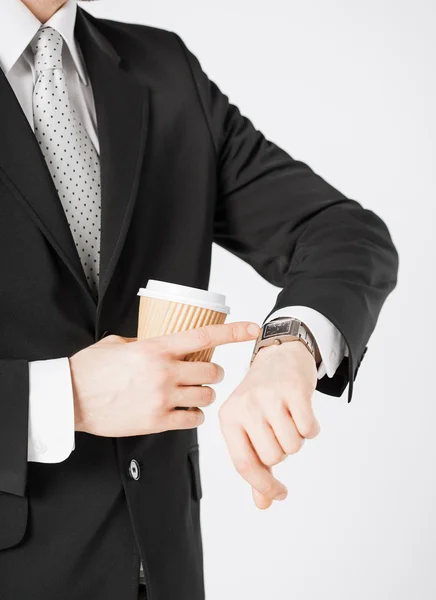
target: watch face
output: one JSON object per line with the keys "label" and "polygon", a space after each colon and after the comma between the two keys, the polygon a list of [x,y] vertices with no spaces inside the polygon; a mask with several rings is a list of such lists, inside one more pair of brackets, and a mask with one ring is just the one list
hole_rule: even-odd
{"label": "watch face", "polygon": [[282,320],[280,321],[273,321],[269,323],[264,327],[263,332],[262,339],[265,339],[279,335],[290,334],[293,321],[289,320]]}

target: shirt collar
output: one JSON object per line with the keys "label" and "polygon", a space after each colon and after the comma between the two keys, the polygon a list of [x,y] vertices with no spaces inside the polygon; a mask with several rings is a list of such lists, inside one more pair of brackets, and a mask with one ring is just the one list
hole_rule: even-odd
{"label": "shirt collar", "polygon": [[[0,65],[5,74],[9,72],[24,52],[40,28],[42,24],[25,5],[21,0],[0,0]],[[82,58],[74,36],[77,8],[76,0],[69,0],[44,24],[54,28],[61,34],[69,50],[82,82],[87,85],[87,77]]]}

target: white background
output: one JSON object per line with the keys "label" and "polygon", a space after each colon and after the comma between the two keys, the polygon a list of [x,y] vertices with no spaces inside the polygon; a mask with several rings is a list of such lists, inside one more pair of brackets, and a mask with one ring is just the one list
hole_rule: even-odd
{"label": "white background", "polygon": [[[199,58],[204,70],[267,137],[309,165],[347,195],[377,212],[388,224],[401,257],[400,283],[386,305],[359,373],[353,401],[317,395],[313,401],[322,430],[317,440],[307,441],[301,452],[275,470],[289,488],[289,498],[263,513],[253,506],[250,490],[233,469],[218,427],[217,409],[245,375],[252,344],[217,350],[214,360],[225,366],[227,377],[218,390],[217,404],[207,411],[207,422],[200,430],[204,497],[202,505],[207,600],[298,600],[434,600],[436,596],[436,513],[435,358],[435,248],[434,239],[436,191],[436,5],[433,0],[305,0],[251,0],[158,0],[107,0],[85,6],[98,16],[151,25],[177,32]],[[273,306],[278,290],[264,281],[250,268],[219,248],[215,249],[210,289],[225,293],[232,308],[232,320],[262,320]]]}

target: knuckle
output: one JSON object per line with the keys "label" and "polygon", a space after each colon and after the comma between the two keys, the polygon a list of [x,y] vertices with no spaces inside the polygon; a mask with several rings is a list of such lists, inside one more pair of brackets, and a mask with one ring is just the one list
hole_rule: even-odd
{"label": "knuckle", "polygon": [[[222,404],[220,408],[219,407],[218,415],[221,426],[225,425],[231,421],[234,420],[235,415],[235,411],[231,403],[230,404],[227,399],[227,401],[223,404]],[[232,397],[228,398],[231,399]]]}
{"label": "knuckle", "polygon": [[160,365],[155,368],[153,374],[152,379],[154,386],[155,390],[159,393],[163,393],[166,389],[171,376],[169,368],[165,368],[164,366]]}
{"label": "knuckle", "polygon": [[166,395],[168,388],[168,379],[164,371],[158,369],[153,376],[152,381],[154,385],[156,392],[162,395]]}
{"label": "knuckle", "polygon": [[166,403],[166,397],[163,391],[158,391],[158,390],[154,392],[152,401],[152,405],[156,411],[157,411],[163,407]]}
{"label": "knuckle", "polygon": [[177,345],[177,336],[182,335],[182,333],[177,332],[175,333],[161,335],[144,340],[145,345],[152,351],[157,354],[166,355],[172,353],[175,345]]}
{"label": "knuckle", "polygon": [[200,348],[204,348],[208,346],[210,344],[211,340],[211,336],[208,328],[206,327],[201,327],[195,330],[195,334],[199,347]]}
{"label": "knuckle", "polygon": [[230,334],[232,341],[237,342],[241,337],[241,327],[237,325],[232,325],[231,327]]}
{"label": "knuckle", "polygon": [[278,464],[283,460],[284,456],[283,452],[277,451],[271,453],[265,457],[263,461],[266,466],[271,467],[272,467]]}
{"label": "knuckle", "polygon": [[[248,394],[240,396],[240,409],[242,413],[246,415],[247,419],[252,423],[256,423],[263,418],[262,396]],[[263,398],[267,403],[267,397],[263,396]]]}
{"label": "knuckle", "polygon": [[315,419],[308,419],[299,424],[298,429],[300,434],[303,438],[315,436],[318,428]]}
{"label": "knuckle", "polygon": [[208,377],[210,381],[214,382],[218,379],[219,373],[219,366],[213,363],[210,363],[208,367],[209,373],[208,372]]}
{"label": "knuckle", "polygon": [[175,361],[172,366],[172,375],[173,381],[177,384],[179,384],[183,379],[183,367],[184,363],[180,361]]}
{"label": "knuckle", "polygon": [[189,426],[189,427],[194,428],[200,425],[204,422],[204,414],[202,411],[196,410],[198,411],[187,410],[186,413],[186,419]]}
{"label": "knuckle", "polygon": [[295,454],[300,450],[304,443],[304,438],[295,438],[297,439],[291,441],[287,443],[285,448],[284,449],[287,455],[291,455]]}
{"label": "knuckle", "polygon": [[165,381],[162,375],[156,375],[154,381],[154,393],[159,400],[160,402],[164,402],[166,397],[165,390],[166,386],[165,385]]}
{"label": "knuckle", "polygon": [[248,389],[238,389],[235,394],[242,406],[244,406],[247,411],[252,411],[256,400],[258,396],[262,398],[262,389],[256,390],[256,394],[254,396],[252,391]]}
{"label": "knuckle", "polygon": [[258,487],[257,488],[260,493],[268,497],[270,497],[274,496],[274,483],[270,481],[265,481],[261,483],[260,483]]}
{"label": "knuckle", "polygon": [[239,458],[234,461],[234,465],[237,471],[241,476],[245,478],[250,475],[250,474],[253,470],[254,466],[253,461],[248,458],[240,457],[242,458]]}
{"label": "knuckle", "polygon": [[300,378],[299,374],[295,372],[291,372],[288,374],[287,381],[287,386],[288,384],[290,390],[292,390],[292,396],[295,397],[299,397],[304,394],[303,393],[303,387]]}
{"label": "knuckle", "polygon": [[210,367],[210,376],[213,383],[217,383],[221,382],[224,378],[224,369],[219,365],[211,362]]}
{"label": "knuckle", "polygon": [[212,387],[204,386],[202,392],[202,400],[207,404],[209,404],[213,402],[215,398],[215,392]]}
{"label": "knuckle", "polygon": [[[144,351],[149,355],[163,355],[169,352],[169,348],[170,340],[165,338],[164,336],[153,338],[149,338],[143,342]],[[170,338],[172,334],[166,337]]]}
{"label": "knuckle", "polygon": [[156,345],[155,341],[150,340],[146,340],[148,341],[140,341],[135,344],[135,350],[138,356],[142,359],[149,356],[149,355],[153,353],[153,349]]}
{"label": "knuckle", "polygon": [[310,401],[313,393],[312,389],[308,386],[306,382],[302,381],[300,377],[296,374],[293,374],[289,383],[289,387],[292,389],[292,393],[295,398],[299,398],[306,402]]}
{"label": "knuckle", "polygon": [[102,339],[107,342],[114,343],[118,342],[120,339],[120,337],[114,334],[111,334],[103,338]]}

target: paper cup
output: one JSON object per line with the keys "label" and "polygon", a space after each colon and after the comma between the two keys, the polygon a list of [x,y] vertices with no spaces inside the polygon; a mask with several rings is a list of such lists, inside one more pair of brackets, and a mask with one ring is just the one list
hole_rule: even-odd
{"label": "paper cup", "polygon": [[[225,295],[198,289],[154,280],[150,280],[145,288],[141,288],[138,293],[140,300],[138,324],[138,339],[147,339],[183,331],[207,325],[218,324],[223,324],[231,310],[225,304]],[[185,360],[210,362],[213,356],[214,348],[186,355]]]}

